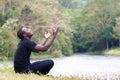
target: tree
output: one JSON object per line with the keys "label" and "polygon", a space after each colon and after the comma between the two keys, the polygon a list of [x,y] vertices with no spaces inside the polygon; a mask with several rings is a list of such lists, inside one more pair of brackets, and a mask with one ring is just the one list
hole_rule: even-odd
{"label": "tree", "polygon": [[120,17],[119,17],[117,18],[116,19],[116,24],[113,28],[114,34],[113,36],[117,39],[119,40],[119,47],[120,45]]}
{"label": "tree", "polygon": [[71,23],[71,24],[73,27],[75,31],[74,34],[73,38],[73,42],[74,50],[83,51],[81,50],[86,51],[90,51],[99,50],[110,49],[108,48],[113,47],[114,42],[115,38],[110,34],[113,34],[113,30],[112,28],[115,24],[115,19],[118,15],[120,12],[119,13],[119,8],[118,1],[110,0],[91,0],[83,9],[76,14],[75,15],[72,20]]}

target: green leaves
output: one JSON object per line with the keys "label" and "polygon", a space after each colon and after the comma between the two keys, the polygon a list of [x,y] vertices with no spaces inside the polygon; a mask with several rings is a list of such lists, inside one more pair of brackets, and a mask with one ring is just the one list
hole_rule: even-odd
{"label": "green leaves", "polygon": [[62,53],[67,56],[70,56],[72,53],[73,55],[72,44],[70,37],[65,35],[66,34],[61,34],[59,37],[59,41]]}
{"label": "green leaves", "polygon": [[[13,31],[13,28],[18,26],[17,25],[16,22],[18,21],[17,19],[12,19],[12,18],[9,18],[8,20],[6,20],[6,23],[3,24],[2,27],[0,27],[0,53],[2,55],[8,56],[11,55],[11,53],[13,52],[13,49],[12,49],[14,46],[12,46],[14,42],[11,42],[14,41],[14,37],[13,37],[14,34],[13,33],[12,31]],[[11,40],[13,40],[11,41]],[[15,42],[16,42],[16,41]],[[12,46],[12,47],[11,46]]]}
{"label": "green leaves", "polygon": [[120,39],[120,17],[116,18],[116,25],[113,27],[114,35],[115,38]]}
{"label": "green leaves", "polygon": [[5,31],[5,29],[0,27],[0,32],[1,30],[0,35],[1,33],[0,38],[0,54],[4,55],[4,52],[6,52],[5,55],[8,51],[6,50],[8,49],[10,45],[10,41],[9,41],[8,37],[7,33],[8,34],[6,29]]}
{"label": "green leaves", "polygon": [[115,19],[118,15],[119,12],[120,14],[120,12],[117,7],[118,7],[117,1],[109,0],[91,0],[83,9],[77,12],[73,15],[72,15],[73,17],[71,21],[72,28],[75,30],[74,33],[73,39],[73,43],[74,51],[76,52],[89,51],[102,50],[107,49],[113,47],[116,42],[114,42],[115,39],[112,34],[114,34],[113,31],[113,27],[115,24]]}
{"label": "green leaves", "polygon": [[6,23],[3,24],[2,28],[7,29],[11,29],[9,28],[13,26],[10,25],[17,26],[16,22],[19,20],[17,19],[8,18],[10,19],[6,20]]}

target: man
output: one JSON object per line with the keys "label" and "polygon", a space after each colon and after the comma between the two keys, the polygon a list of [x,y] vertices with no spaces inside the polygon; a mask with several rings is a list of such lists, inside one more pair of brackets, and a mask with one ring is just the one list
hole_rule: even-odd
{"label": "man", "polygon": [[[45,33],[45,36],[43,40],[38,44],[36,44],[33,40],[32,42],[31,38],[33,34],[31,30],[25,27],[23,27],[19,29],[17,33],[18,38],[21,39],[17,47],[14,57],[14,71],[17,73],[26,73],[31,72],[35,73],[40,72],[42,74],[47,74],[53,66],[54,64],[53,60],[49,60],[39,61],[32,63],[30,63],[30,58],[31,52],[47,51],[50,47],[54,41],[58,32],[59,28],[58,27],[56,28],[51,29],[47,32],[49,33]],[[49,41],[48,40],[49,37],[52,37]]]}

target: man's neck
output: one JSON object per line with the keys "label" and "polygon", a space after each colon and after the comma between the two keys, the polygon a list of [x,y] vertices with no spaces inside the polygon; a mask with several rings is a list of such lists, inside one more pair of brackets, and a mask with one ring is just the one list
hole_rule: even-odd
{"label": "man's neck", "polygon": [[26,39],[30,39],[32,38],[26,37],[23,38]]}

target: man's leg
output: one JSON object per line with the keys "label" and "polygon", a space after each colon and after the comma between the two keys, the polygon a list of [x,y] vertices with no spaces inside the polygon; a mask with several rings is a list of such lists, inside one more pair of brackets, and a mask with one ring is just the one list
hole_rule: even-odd
{"label": "man's leg", "polygon": [[54,64],[53,60],[44,60],[42,61],[38,61],[31,64],[30,64],[29,68],[32,72],[36,73],[38,71],[42,74],[47,74],[53,66]]}

